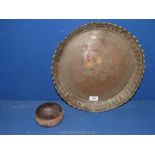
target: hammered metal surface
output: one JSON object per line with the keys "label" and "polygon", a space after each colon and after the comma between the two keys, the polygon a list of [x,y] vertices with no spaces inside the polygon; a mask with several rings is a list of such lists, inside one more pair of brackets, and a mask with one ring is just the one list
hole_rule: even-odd
{"label": "hammered metal surface", "polygon": [[68,103],[73,106],[81,109],[94,112],[97,111],[103,111],[111,109],[119,106],[129,100],[134,94],[139,85],[141,80],[143,76],[144,68],[144,60],[142,50],[139,44],[133,35],[126,30],[118,26],[114,25],[110,23],[92,23],[85,25],[74,31],[59,45],[56,51],[53,61],[53,73],[54,83],[58,92],[63,99]]}

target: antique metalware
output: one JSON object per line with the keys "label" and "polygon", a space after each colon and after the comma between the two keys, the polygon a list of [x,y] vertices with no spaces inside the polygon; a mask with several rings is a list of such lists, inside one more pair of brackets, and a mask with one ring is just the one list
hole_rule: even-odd
{"label": "antique metalware", "polygon": [[66,102],[74,107],[89,111],[96,112],[103,111],[115,108],[123,104],[129,100],[135,93],[143,77],[144,69],[144,60],[143,51],[140,45],[135,36],[130,33],[125,29],[119,26],[109,23],[89,23],[75,30],[61,42],[57,48],[54,56],[52,65],[53,77],[54,84],[58,93]]}
{"label": "antique metalware", "polygon": [[60,105],[56,103],[52,103],[48,102],[49,103],[45,103],[39,106],[36,110],[35,116],[37,123],[43,126],[47,126],[48,127],[57,125],[63,118],[64,113],[63,110]]}

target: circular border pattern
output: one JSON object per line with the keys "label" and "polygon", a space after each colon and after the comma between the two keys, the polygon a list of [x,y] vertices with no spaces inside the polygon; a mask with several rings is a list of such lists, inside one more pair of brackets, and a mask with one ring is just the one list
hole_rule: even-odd
{"label": "circular border pattern", "polygon": [[[53,76],[52,76],[55,88],[62,99],[70,105],[77,108],[88,111],[95,112],[99,112],[108,110],[113,109],[127,102],[136,92],[139,86],[144,74],[144,68],[145,66],[143,49],[142,48],[135,36],[120,26],[110,23],[88,23],[76,29],[65,38],[64,39],[58,46],[53,57],[52,66],[51,70],[53,74]],[[104,29],[109,30],[120,35],[125,38],[129,42],[129,46],[133,49],[133,54],[134,68],[131,77],[128,82],[126,86],[116,95],[109,99],[101,101],[84,101],[80,100],[77,98],[70,92],[64,87],[59,78],[58,73],[58,64],[62,53],[65,46],[70,39],[82,32],[88,31],[95,29]]]}

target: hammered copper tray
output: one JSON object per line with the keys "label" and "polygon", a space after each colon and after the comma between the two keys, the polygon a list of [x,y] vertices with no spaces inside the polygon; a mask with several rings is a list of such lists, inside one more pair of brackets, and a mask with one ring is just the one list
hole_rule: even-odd
{"label": "hammered copper tray", "polygon": [[60,96],[69,104],[77,108],[89,111],[95,112],[99,111],[103,111],[115,108],[123,104],[129,100],[135,93],[142,79],[144,71],[144,62],[143,51],[140,45],[134,36],[126,30],[119,26],[109,23],[89,23],[79,28],[74,31],[61,42],[56,50],[53,60],[53,78],[56,89]]}

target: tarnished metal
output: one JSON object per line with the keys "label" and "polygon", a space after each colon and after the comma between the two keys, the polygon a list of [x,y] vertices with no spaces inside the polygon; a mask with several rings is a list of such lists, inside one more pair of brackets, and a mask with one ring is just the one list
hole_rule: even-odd
{"label": "tarnished metal", "polygon": [[126,102],[133,96],[137,89],[142,79],[144,71],[144,60],[143,51],[140,45],[134,36],[126,30],[116,25],[109,23],[89,23],[79,28],[74,31],[62,41],[56,50],[53,60],[53,77],[54,83],[58,92],[63,99],[69,104],[75,107],[92,112],[109,110],[119,106]]}

